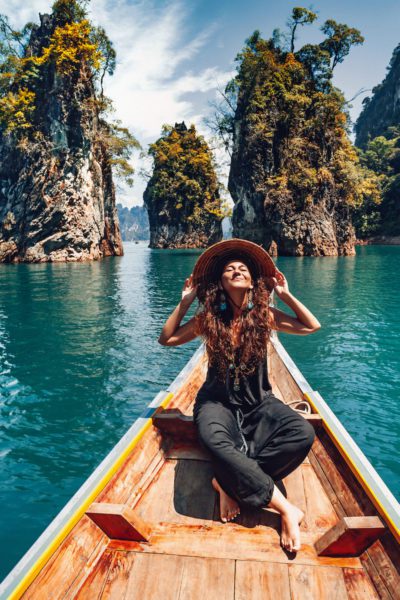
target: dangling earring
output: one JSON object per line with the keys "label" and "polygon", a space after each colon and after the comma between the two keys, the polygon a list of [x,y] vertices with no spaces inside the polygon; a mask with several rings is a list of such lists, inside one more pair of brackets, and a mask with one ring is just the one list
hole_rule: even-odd
{"label": "dangling earring", "polygon": [[221,311],[225,311],[227,307],[226,303],[226,299],[224,293],[222,292],[220,296],[220,301],[221,301],[220,305],[220,309]]}
{"label": "dangling earring", "polygon": [[252,301],[253,299],[253,289],[251,288],[248,294],[248,300],[247,309],[250,310],[254,307],[254,305]]}
{"label": "dangling earring", "polygon": [[218,289],[220,290],[220,309],[221,311],[225,311],[227,309],[226,300],[223,290],[224,289],[219,287]]}

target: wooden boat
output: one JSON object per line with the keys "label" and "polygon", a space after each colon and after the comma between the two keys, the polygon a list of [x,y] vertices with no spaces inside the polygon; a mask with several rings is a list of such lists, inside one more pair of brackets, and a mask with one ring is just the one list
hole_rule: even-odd
{"label": "wooden boat", "polygon": [[312,449],[304,463],[284,481],[289,498],[306,512],[302,528],[302,549],[295,555],[286,554],[279,542],[279,516],[272,510],[245,511],[233,522],[220,522],[218,498],[212,487],[210,458],[198,443],[191,416],[194,398],[205,377],[207,364],[203,343],[168,389],[160,392],[1,584],[1,598],[41,599],[199,599],[204,593],[208,600],[297,599],[345,599],[400,598],[400,512],[398,503],[371,465],[319,394],[311,388],[274,334],[268,345],[268,364],[274,393],[284,401],[308,399],[314,413],[308,417],[316,429],[317,435]]}

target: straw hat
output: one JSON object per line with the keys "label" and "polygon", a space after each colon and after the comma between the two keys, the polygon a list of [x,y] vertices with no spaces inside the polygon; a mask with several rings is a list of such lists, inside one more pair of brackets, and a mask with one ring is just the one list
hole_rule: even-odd
{"label": "straw hat", "polygon": [[230,260],[243,260],[248,267],[253,278],[275,276],[277,269],[272,259],[266,250],[256,243],[246,240],[238,238],[231,238],[212,245],[203,252],[198,259],[193,270],[193,285],[199,284],[197,290],[197,296],[201,302],[204,297],[206,286],[211,282],[217,282],[222,272],[223,266]]}

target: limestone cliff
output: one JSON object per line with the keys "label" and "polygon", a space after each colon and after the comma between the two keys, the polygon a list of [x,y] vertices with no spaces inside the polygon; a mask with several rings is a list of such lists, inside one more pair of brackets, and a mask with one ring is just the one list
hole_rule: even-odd
{"label": "limestone cliff", "polygon": [[372,97],[366,97],[363,101],[363,109],[357,120],[354,129],[356,134],[356,138],[355,142],[358,147],[365,149],[368,142],[378,136],[388,136],[388,128],[394,126],[400,128],[400,43],[394,50],[388,68],[387,74],[383,81],[372,89]]}
{"label": "limestone cliff", "polygon": [[188,128],[183,123],[176,123],[174,127],[165,126],[160,139],[150,146],[149,153],[153,159],[153,170],[144,194],[144,203],[148,210],[150,229],[150,248],[197,248],[206,247],[222,239],[222,220],[227,215],[220,197],[219,187],[212,155],[207,143],[196,131],[194,125]]}
{"label": "limestone cliff", "polygon": [[60,15],[40,15],[40,25],[33,27],[24,57],[38,57],[34,78],[25,77],[36,100],[29,116],[29,122],[22,135],[3,126],[0,135],[0,262],[80,261],[124,254],[115,203],[115,194],[108,149],[105,142],[107,130],[98,115],[92,72],[84,58],[77,61],[77,66],[70,72],[60,71],[56,58],[39,65],[40,59],[49,48],[53,48],[55,36],[67,23],[60,21]]}
{"label": "limestone cliff", "polygon": [[364,107],[355,125],[356,141],[362,163],[379,177],[380,186],[382,193],[382,201],[377,204],[373,202],[367,203],[358,210],[354,221],[358,236],[373,243],[391,243],[398,244],[400,235],[400,43],[394,50],[388,69],[387,75],[381,83],[373,88],[371,98],[364,99],[363,103]]}
{"label": "limestone cliff", "polygon": [[233,211],[233,236],[246,238],[262,245],[273,255],[318,256],[355,255],[355,234],[351,219],[352,205],[361,201],[363,186],[363,175],[359,167],[357,154],[347,135],[348,117],[344,109],[346,101],[340,91],[331,84],[332,69],[329,65],[330,55],[323,44],[316,46],[308,45],[295,52],[289,52],[278,45],[275,39],[265,40],[256,31],[237,58],[239,72],[226,88],[226,95],[233,110],[231,121],[226,117],[222,124],[229,133],[227,123],[231,127],[232,155],[228,186],[235,204]]}

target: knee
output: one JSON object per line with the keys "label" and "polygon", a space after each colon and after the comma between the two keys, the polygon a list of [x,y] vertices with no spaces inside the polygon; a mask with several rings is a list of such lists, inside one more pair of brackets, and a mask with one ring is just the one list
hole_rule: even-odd
{"label": "knee", "polygon": [[213,454],[217,455],[225,453],[231,449],[235,449],[235,440],[232,435],[232,433],[221,423],[217,423],[214,419],[198,418],[194,421],[198,436],[203,445],[207,447]]}
{"label": "knee", "polygon": [[305,455],[307,455],[311,448],[315,438],[315,431],[313,427],[305,418],[301,417],[301,421],[299,424],[299,445],[304,452]]}

